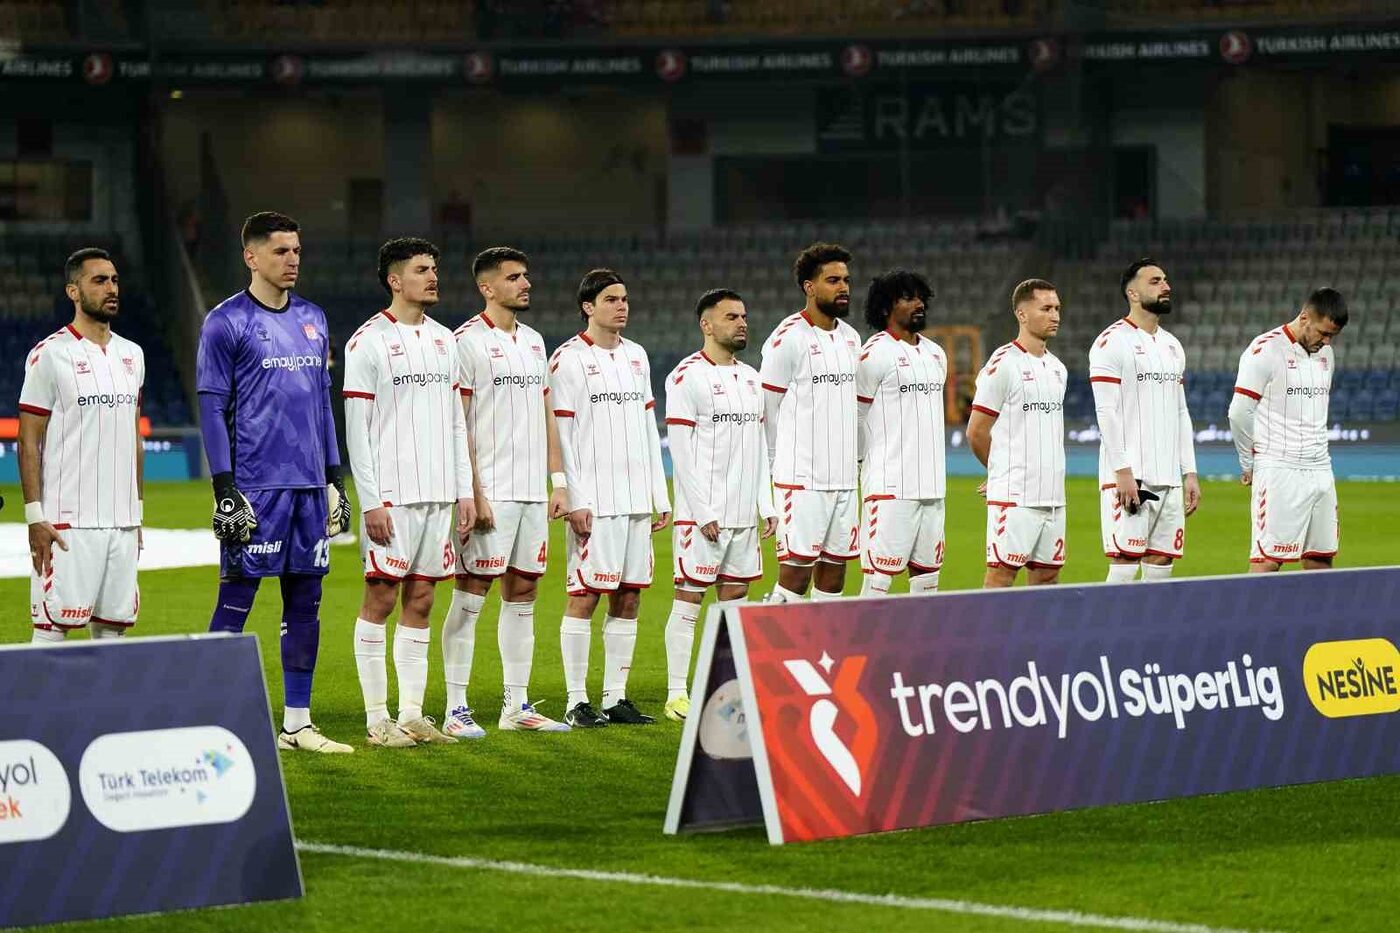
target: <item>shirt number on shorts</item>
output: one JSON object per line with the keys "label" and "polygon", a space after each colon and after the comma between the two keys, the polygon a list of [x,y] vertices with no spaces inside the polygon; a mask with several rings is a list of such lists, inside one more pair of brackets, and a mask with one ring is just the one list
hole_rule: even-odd
{"label": "shirt number on shorts", "polygon": [[1055,543],[1055,549],[1053,559],[1056,563],[1065,561],[1065,542],[1063,538],[1058,538]]}
{"label": "shirt number on shorts", "polygon": [[318,568],[325,568],[329,566],[330,548],[330,540],[327,538],[319,541],[316,546],[314,552],[314,566]]}
{"label": "shirt number on shorts", "polygon": [[1182,551],[1184,544],[1184,528],[1178,528],[1176,531],[1174,541],[1174,547],[1178,552]]}

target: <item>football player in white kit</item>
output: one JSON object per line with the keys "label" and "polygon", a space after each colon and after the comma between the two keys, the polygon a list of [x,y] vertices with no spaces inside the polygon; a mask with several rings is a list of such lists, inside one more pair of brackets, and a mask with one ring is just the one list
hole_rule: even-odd
{"label": "football player in white kit", "polygon": [[[467,453],[465,420],[458,399],[458,363],[453,333],[424,313],[438,301],[437,248],[423,239],[401,238],[388,241],[379,250],[378,277],[391,298],[390,305],[361,326],[347,343],[344,386],[347,445],[361,507],[365,590],[354,632],[354,654],[365,704],[368,744],[383,747],[403,747],[423,743],[453,743],[422,710],[428,670],[429,628],[436,583],[451,577],[457,559],[453,538],[466,539],[475,520],[471,466]],[[386,621],[401,596],[402,606],[394,637],[393,658],[399,690],[398,721],[387,713]]]}
{"label": "football player in white kit", "polygon": [[88,248],[72,253],[65,265],[65,292],[74,305],[74,320],[36,345],[28,355],[19,404],[19,456],[31,561],[31,617],[33,643],[61,642],[69,630],[88,627],[92,638],[120,637],[136,621],[139,604],[137,561],[141,546],[143,471],[143,446],[139,434],[140,403],[145,372],[142,348],[112,332],[111,324],[119,315],[119,279],[112,258],[104,249]]}
{"label": "football player in white kit", "polygon": [[1294,320],[1255,338],[1241,356],[1229,418],[1241,469],[1241,483],[1251,486],[1251,540],[1248,569],[1252,572],[1277,572],[1285,562],[1300,561],[1304,570],[1330,569],[1338,549],[1339,529],[1337,498],[1328,445],[1328,403],[1335,364],[1331,343],[1350,319],[1346,301],[1337,290],[1324,287],[1313,291]]}
{"label": "football player in white kit", "polygon": [[[641,713],[625,693],[635,648],[641,590],[651,584],[653,569],[652,534],[670,525],[671,509],[662,462],[648,356],[643,348],[621,336],[629,317],[628,289],[618,273],[608,269],[593,269],[582,278],[577,299],[586,330],[564,342],[551,357],[549,372],[550,401],[556,415],[571,507],[567,533],[567,602],[561,625],[561,645],[569,708],[564,721],[574,727],[653,723],[655,718]],[[590,704],[586,689],[592,616],[603,594],[610,598],[603,627],[604,661],[602,713]]]}
{"label": "football player in white kit", "polygon": [[1046,342],[1058,332],[1061,303],[1054,286],[1046,280],[1028,279],[1013,290],[1012,307],[1019,324],[1018,338],[994,351],[979,375],[967,431],[969,447],[989,471],[985,487],[988,510],[985,587],[1013,586],[1018,570],[1025,566],[1029,585],[1055,584],[1066,557],[1065,472],[1063,405],[1067,369],[1048,349]]}
{"label": "football player in white kit", "polygon": [[801,599],[811,582],[813,599],[838,598],[843,591],[847,561],[858,555],[857,437],[858,433],[855,376],[861,341],[856,330],[843,320],[850,313],[850,253],[838,244],[814,243],[797,255],[793,274],[806,299],[804,309],[783,319],[764,344],[760,372],[765,395],[765,427],[778,517],[777,556],[780,563],[778,580],[767,601],[786,602]]}
{"label": "football player in white kit", "polygon": [[1173,561],[1184,555],[1185,519],[1198,508],[1201,494],[1196,468],[1192,424],[1185,397],[1185,353],[1178,339],[1161,326],[1161,318],[1172,311],[1171,287],[1159,262],[1145,257],[1131,264],[1120,277],[1120,290],[1128,302],[1129,313],[1099,334],[1089,352],[1090,378],[1101,436],[1099,470],[1103,547],[1110,560],[1108,582],[1131,582],[1141,573],[1145,582],[1169,579]]}
{"label": "football player in white kit", "polygon": [[[478,620],[493,581],[501,579],[501,604],[496,636],[503,669],[503,701],[497,727],[507,731],[569,732],[569,727],[539,713],[529,699],[528,688],[534,653],[534,612],[538,581],[546,570],[550,518],[562,517],[568,510],[555,417],[548,404],[547,359],[543,337],[519,317],[530,310],[530,284],[527,255],[511,247],[494,247],[481,252],[473,261],[473,277],[486,307],[456,330],[462,402],[466,415],[469,451],[472,459],[477,519],[475,531],[460,548],[452,603],[442,629],[442,647],[447,687],[447,707],[444,730],[451,735],[480,739],[486,733],[474,720],[467,698]],[[546,472],[553,479],[554,492],[546,515]]]}
{"label": "football player in white kit", "polygon": [[777,526],[770,493],[766,442],[763,430],[763,393],[758,372],[735,356],[747,346],[747,312],[739,293],[726,289],[714,289],[701,296],[696,307],[704,348],[682,360],[666,380],[666,420],[671,449],[676,498],[673,543],[675,597],[665,632],[668,678],[667,718],[684,721],[690,709],[687,686],[695,626],[706,589],[716,585],[719,600],[746,599],[750,583],[763,575],[759,539],[772,536]]}
{"label": "football player in white kit", "polygon": [[927,325],[927,308],[934,295],[925,278],[907,270],[893,270],[871,280],[864,309],[867,322],[876,332],[863,346],[857,369],[857,394],[861,431],[861,483],[863,499],[861,534],[862,595],[887,595],[892,578],[908,570],[911,594],[936,592],[944,554],[945,444],[944,392],[948,363],[942,348],[920,333]]}

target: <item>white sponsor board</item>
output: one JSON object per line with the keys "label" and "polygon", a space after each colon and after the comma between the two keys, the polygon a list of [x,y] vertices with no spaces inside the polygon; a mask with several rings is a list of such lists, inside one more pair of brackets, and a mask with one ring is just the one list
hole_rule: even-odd
{"label": "white sponsor board", "polygon": [[66,823],[71,807],[71,789],[67,775],[57,757],[45,746],[35,741],[22,739],[0,742],[0,844],[42,840],[55,835]]}

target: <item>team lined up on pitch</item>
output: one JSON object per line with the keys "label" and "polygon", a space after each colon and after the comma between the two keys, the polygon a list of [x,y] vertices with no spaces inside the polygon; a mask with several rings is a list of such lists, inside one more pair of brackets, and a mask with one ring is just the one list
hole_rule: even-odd
{"label": "team lined up on pitch", "polygon": [[[935,593],[944,556],[946,353],[923,333],[935,295],[924,275],[895,269],[870,280],[863,315],[873,335],[863,342],[850,323],[852,255],[838,245],[817,242],[800,252],[792,270],[805,304],[767,336],[758,370],[738,358],[749,342],[744,297],[725,287],[705,292],[694,307],[702,345],[666,377],[665,413],[677,501],[670,505],[647,351],[623,336],[630,310],[626,281],[610,268],[589,270],[577,289],[581,331],[547,356],[544,338],[525,321],[531,307],[528,257],[508,246],[484,250],[472,265],[484,309],[453,332],[426,314],[438,301],[438,249],[425,239],[397,238],[382,245],[377,272],[390,304],[353,333],[345,349],[346,443],[359,501],[365,585],[353,642],[370,746],[403,747],[485,737],[467,698],[477,624],[492,583],[501,581],[498,645],[505,683],[498,729],[547,732],[655,722],[626,696],[643,590],[653,582],[652,535],[672,526],[674,598],[664,632],[668,674],[667,718],[684,720],[695,625],[705,591],[740,600],[762,575],[761,539],[774,537],[780,575],[766,600],[831,599],[841,595],[848,560],[860,559],[863,596],[888,594],[891,578],[907,572],[911,594]],[[300,228],[292,218],[268,211],[248,218],[241,231],[250,285],[209,312],[200,334],[197,373],[203,443],[212,476],[222,567],[210,631],[242,632],[263,578],[280,581],[284,706],[280,749],[350,753],[311,723],[321,595],[334,537],[352,525],[330,400],[329,337],[324,311],[295,293],[301,262]],[[145,372],[142,349],[111,331],[119,312],[119,275],[107,252],[79,249],[64,268],[75,319],[29,353],[20,403],[20,465],[33,568],[30,612],[35,643],[57,642],[83,626],[96,638],[122,636],[137,619],[143,492],[139,411]],[[1183,347],[1161,324],[1174,309],[1163,265],[1144,258],[1129,265],[1119,281],[1128,312],[1094,339],[1089,372],[1100,429],[1101,529],[1110,582],[1165,580],[1184,551],[1187,519],[1202,502],[1184,386],[1190,369]],[[1326,430],[1334,340],[1349,318],[1339,292],[1317,288],[1289,323],[1256,337],[1242,353],[1229,416],[1245,484],[1252,486],[1250,570],[1330,567],[1337,550],[1337,508]],[[966,432],[970,449],[987,468],[986,586],[1055,583],[1066,559],[1064,409],[1067,369],[1049,349],[1063,310],[1053,283],[1029,278],[1010,295],[1018,338],[994,351],[978,375]],[[567,604],[559,627],[567,702],[561,722],[542,714],[530,699],[537,586],[548,565],[548,520],[566,520]],[[447,699],[441,722],[424,712],[435,584],[456,580],[440,639]],[[595,708],[587,684],[593,618],[604,595],[602,694]],[[387,619],[398,608],[391,649],[398,688],[398,716],[388,714]]]}

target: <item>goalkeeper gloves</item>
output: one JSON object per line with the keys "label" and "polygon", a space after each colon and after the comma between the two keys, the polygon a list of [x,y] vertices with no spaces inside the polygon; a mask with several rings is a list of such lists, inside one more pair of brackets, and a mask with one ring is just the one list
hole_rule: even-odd
{"label": "goalkeeper gloves", "polygon": [[253,530],[257,528],[257,520],[249,501],[235,486],[232,472],[217,473],[212,477],[215,500],[215,507],[212,520],[212,528],[217,538],[225,542],[245,544],[249,541]]}
{"label": "goalkeeper gloves", "polygon": [[328,466],[326,469],[328,482],[327,491],[328,507],[327,536],[333,538],[350,530],[351,510],[342,472],[340,466]]}

